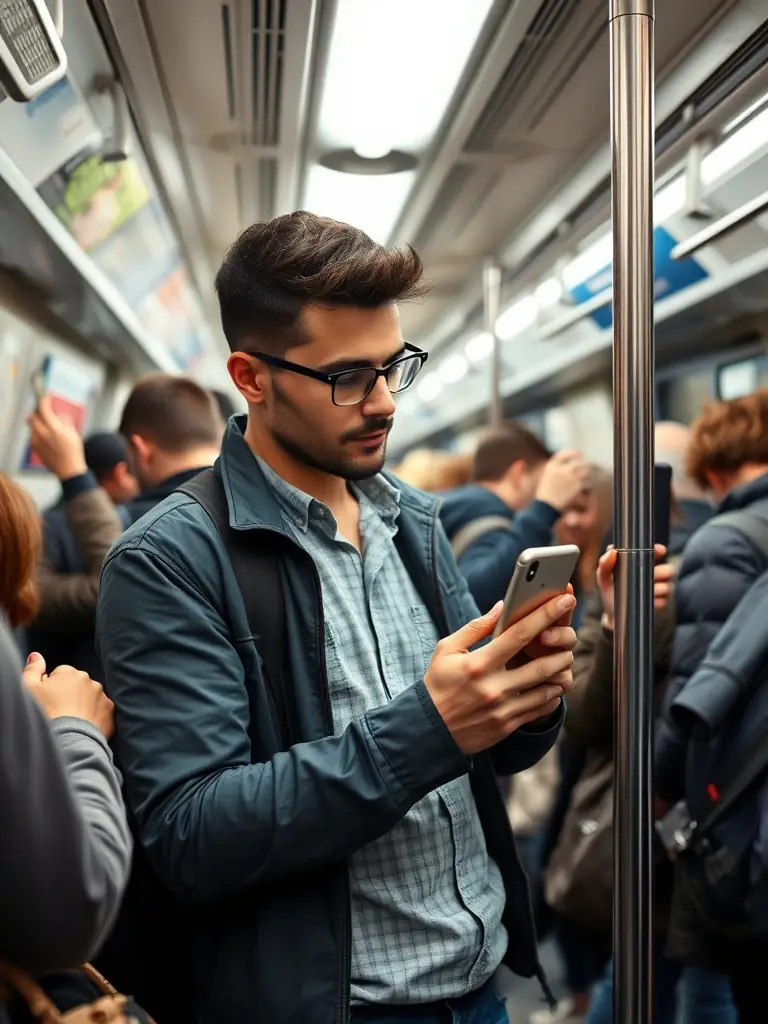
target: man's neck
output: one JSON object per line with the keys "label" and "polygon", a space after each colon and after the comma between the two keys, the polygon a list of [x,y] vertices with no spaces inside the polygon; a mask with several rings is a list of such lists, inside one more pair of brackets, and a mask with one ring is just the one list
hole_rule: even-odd
{"label": "man's neck", "polygon": [[488,490],[505,503],[510,510],[514,512],[519,511],[519,507],[502,482],[489,481],[485,482],[479,482],[479,486]]}
{"label": "man's neck", "polygon": [[163,458],[162,462],[156,462],[153,482],[143,489],[148,490],[158,486],[166,481],[179,474],[212,466],[219,455],[219,448],[210,446],[204,446],[181,453],[177,456],[170,456]]}
{"label": "man's neck", "polygon": [[244,436],[251,450],[287,483],[327,506],[337,517],[356,502],[350,493],[345,479],[324,472],[307,465],[296,459],[265,432],[258,429],[250,418]]}

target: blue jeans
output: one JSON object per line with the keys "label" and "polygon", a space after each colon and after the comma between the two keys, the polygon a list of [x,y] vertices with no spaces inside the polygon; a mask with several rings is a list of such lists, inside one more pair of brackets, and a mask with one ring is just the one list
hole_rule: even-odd
{"label": "blue jeans", "polygon": [[[684,1024],[737,1024],[738,1019],[733,1001],[728,976],[712,971],[683,965],[664,956],[660,946],[654,946],[653,1024],[674,1024],[678,1019]],[[613,1024],[613,966],[611,961],[594,991],[586,1024]]]}
{"label": "blue jeans", "polygon": [[458,999],[448,1000],[443,1003],[420,1007],[354,1007],[352,1013],[352,1024],[510,1024],[506,1009],[506,1001],[499,996],[494,985],[490,983],[476,992]]}

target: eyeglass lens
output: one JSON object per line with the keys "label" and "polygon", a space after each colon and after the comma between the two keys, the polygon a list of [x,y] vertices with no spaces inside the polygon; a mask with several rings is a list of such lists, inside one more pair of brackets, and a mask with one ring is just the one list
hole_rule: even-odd
{"label": "eyeglass lens", "polygon": [[[337,377],[334,383],[333,401],[340,406],[355,405],[365,400],[375,385],[378,376],[375,370],[367,368],[345,371]],[[412,384],[423,363],[419,357],[411,357],[396,361],[387,371],[386,379],[390,392],[394,394],[403,391]]]}

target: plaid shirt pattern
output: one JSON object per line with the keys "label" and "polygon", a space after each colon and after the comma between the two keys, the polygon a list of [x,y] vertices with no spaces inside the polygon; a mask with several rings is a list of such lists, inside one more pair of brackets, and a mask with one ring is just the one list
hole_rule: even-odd
{"label": "plaid shirt pattern", "polygon": [[[500,921],[506,897],[499,869],[489,857],[467,776],[440,787],[417,803],[393,830],[356,852],[350,867],[352,931],[351,997],[354,1004],[414,1004],[456,998],[480,987],[495,974],[506,948],[507,934]],[[399,492],[380,476],[353,486],[360,503],[361,554],[340,535],[334,516],[326,506],[283,481],[264,462],[260,462],[291,532],[313,559],[319,573],[324,604],[327,675],[335,733],[421,679],[440,637],[408,574],[393,541],[397,531]]]}

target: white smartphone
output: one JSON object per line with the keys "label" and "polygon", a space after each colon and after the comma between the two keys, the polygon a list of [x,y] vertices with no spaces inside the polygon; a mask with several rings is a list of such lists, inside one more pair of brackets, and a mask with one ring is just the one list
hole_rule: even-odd
{"label": "white smartphone", "polygon": [[574,544],[541,548],[530,548],[523,551],[519,557],[506,594],[503,610],[494,633],[496,637],[507,628],[556,596],[565,592],[576,568],[580,555],[580,549]]}

